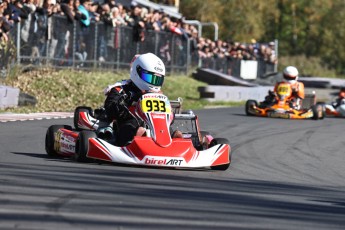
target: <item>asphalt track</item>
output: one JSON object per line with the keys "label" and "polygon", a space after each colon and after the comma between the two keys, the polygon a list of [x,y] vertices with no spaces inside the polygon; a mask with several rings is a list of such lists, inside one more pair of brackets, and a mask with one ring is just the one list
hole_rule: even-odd
{"label": "asphalt track", "polygon": [[230,140],[232,148],[232,164],[228,170],[222,172],[201,170],[196,171],[130,167],[93,163],[81,164],[68,159],[51,159],[46,156],[44,148],[44,140],[46,129],[53,124],[72,124],[72,119],[9,122],[0,124],[0,229],[176,229],[345,229],[345,158],[344,119],[328,118],[320,121],[271,119],[245,116],[242,108],[225,108],[194,111],[199,116],[201,127],[218,137],[225,137]]}

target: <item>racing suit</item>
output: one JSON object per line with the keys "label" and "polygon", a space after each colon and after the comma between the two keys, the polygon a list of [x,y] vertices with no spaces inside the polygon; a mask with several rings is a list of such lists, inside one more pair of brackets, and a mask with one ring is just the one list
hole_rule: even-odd
{"label": "racing suit", "polygon": [[135,85],[131,80],[123,80],[107,87],[104,91],[106,98],[104,104],[104,108],[106,116],[102,119],[109,123],[114,122],[113,126],[117,125],[117,128],[113,128],[118,131],[115,132],[116,144],[120,146],[123,146],[133,139],[138,129],[141,125],[137,119],[130,114],[129,109],[130,106],[139,99],[142,93]]}
{"label": "racing suit", "polygon": [[[301,82],[296,81],[292,83],[290,81],[290,84],[292,91],[290,98],[288,98],[288,101],[290,101],[290,107],[296,109],[301,109],[302,100],[305,98],[304,86],[305,85]],[[276,92],[279,83],[278,82],[275,86],[274,92]]]}
{"label": "racing suit", "polygon": [[341,105],[345,104],[345,88],[341,88],[337,98],[336,99],[332,104],[332,106],[336,109]]}
{"label": "racing suit", "polygon": [[[291,97],[287,99],[290,103],[290,107],[296,109],[300,109],[301,107],[301,100],[305,99],[304,84],[301,82],[297,82],[297,81],[293,83],[289,83],[291,87],[292,91]],[[269,95],[265,97],[265,100],[261,103],[263,107],[266,107],[271,105],[275,103],[276,101],[276,95],[277,89],[279,85],[282,82],[277,82],[274,88],[274,91],[269,90]]]}

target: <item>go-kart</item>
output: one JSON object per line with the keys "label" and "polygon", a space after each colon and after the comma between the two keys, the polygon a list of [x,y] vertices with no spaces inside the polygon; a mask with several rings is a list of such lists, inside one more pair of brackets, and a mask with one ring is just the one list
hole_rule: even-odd
{"label": "go-kart", "polygon": [[325,108],[325,113],[327,117],[337,117],[342,118],[340,117],[345,117],[345,106],[344,104],[340,105],[337,106],[336,103],[329,104],[323,103],[319,103],[322,104]]}
{"label": "go-kart", "polygon": [[289,83],[281,82],[277,87],[276,94],[275,92],[273,100],[269,103],[259,103],[255,100],[249,100],[246,102],[245,109],[246,115],[251,116],[270,117],[274,118],[297,119],[315,119],[313,120],[322,119],[325,117],[325,107],[321,104],[314,104],[308,108],[296,109],[291,106],[291,102],[289,99],[292,94],[292,89]]}
{"label": "go-kart", "polygon": [[[128,110],[130,114],[146,127],[146,136],[135,136],[133,140],[124,146],[120,146],[116,145],[116,140],[100,137],[97,132],[99,121],[93,110],[89,107],[77,107],[74,116],[74,122],[75,130],[71,126],[63,125],[54,125],[49,127],[46,134],[45,147],[48,155],[54,157],[72,157],[81,163],[92,159],[124,164],[163,167],[182,168],[210,168],[216,170],[226,170],[229,166],[231,161],[230,146],[227,139],[221,138],[214,138],[207,132],[199,130],[198,118],[192,111],[185,113],[174,113],[172,104],[166,95],[154,93],[143,94],[132,111]],[[171,138],[172,130],[180,130],[184,138]]]}

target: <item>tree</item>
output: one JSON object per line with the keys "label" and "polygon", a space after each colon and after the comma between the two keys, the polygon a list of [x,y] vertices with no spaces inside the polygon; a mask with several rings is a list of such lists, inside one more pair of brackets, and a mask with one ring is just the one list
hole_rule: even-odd
{"label": "tree", "polygon": [[[217,22],[219,26],[219,37],[223,40],[229,40],[243,42],[248,42],[253,38],[260,42],[268,42],[278,38],[279,44],[279,54],[284,56],[286,55],[295,56],[318,57],[325,62],[327,66],[334,68],[340,73],[345,73],[345,47],[343,43],[345,39],[345,4],[344,0],[311,0],[309,1],[301,0],[208,0],[181,0],[180,5],[180,11],[186,18],[199,20],[205,22]],[[211,32],[206,33],[204,35],[212,39]]]}

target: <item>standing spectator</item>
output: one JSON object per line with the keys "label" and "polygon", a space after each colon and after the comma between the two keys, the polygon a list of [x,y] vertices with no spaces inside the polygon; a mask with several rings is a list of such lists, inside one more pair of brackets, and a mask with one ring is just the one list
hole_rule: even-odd
{"label": "standing spectator", "polygon": [[91,21],[89,9],[90,9],[92,3],[91,0],[81,0],[80,2],[80,6],[79,4],[78,9],[84,16],[81,20],[81,23],[83,27],[88,27],[90,25]]}
{"label": "standing spectator", "polygon": [[132,10],[130,22],[130,26],[134,27],[133,28],[133,41],[136,42],[143,42],[145,39],[145,24],[140,15],[141,15],[141,10],[140,6],[135,3],[136,4],[132,5]]}
{"label": "standing spectator", "polygon": [[108,3],[104,3],[100,6],[102,7],[97,8],[99,9],[100,18],[100,22],[101,21],[105,23],[105,26],[112,26],[111,9]]}
{"label": "standing spectator", "polygon": [[5,15],[8,15],[8,20],[14,23],[16,23],[21,22],[22,18],[25,19],[28,17],[28,13],[25,8],[24,10],[22,3],[20,1],[16,0],[6,0],[8,4],[7,8],[5,10]]}
{"label": "standing spectator", "polygon": [[154,10],[152,14],[150,19],[147,23],[151,24],[150,25],[151,30],[158,31],[162,30],[161,29],[161,24],[159,20],[159,12],[158,10]]}
{"label": "standing spectator", "polygon": [[8,37],[6,31],[7,30],[3,28],[6,26],[4,26],[6,22],[5,23],[5,19],[4,17],[0,17],[0,44],[4,42],[7,42],[8,41]]}
{"label": "standing spectator", "polygon": [[90,21],[97,22],[101,21],[100,20],[100,14],[98,12],[98,8],[101,8],[99,4],[97,3],[99,2],[94,2],[96,3],[92,3],[89,5],[89,9]]}
{"label": "standing spectator", "polygon": [[8,17],[5,16],[5,12],[7,8],[8,4],[8,2],[1,0],[0,1],[0,40],[3,42],[7,42],[8,40],[8,32],[10,31],[12,24],[8,21]]}
{"label": "standing spectator", "polygon": [[90,35],[90,30],[89,25],[90,27],[91,19],[89,10],[92,4],[91,0],[81,0],[80,3],[82,3],[78,6],[78,10],[84,15],[80,21],[80,30],[78,35],[78,43],[76,55],[81,62],[80,66],[83,66],[88,56],[88,51],[91,47],[90,43],[90,39],[88,39]]}
{"label": "standing spectator", "polygon": [[42,56],[46,56],[47,52],[47,42],[50,37],[50,31],[51,27],[49,28],[48,18],[52,15],[54,11],[53,8],[52,0],[44,0],[42,7],[36,7],[35,19],[34,21],[32,37],[31,43],[30,41],[32,51],[31,52],[31,58],[35,65],[36,64],[40,64],[40,57]]}
{"label": "standing spectator", "polygon": [[114,0],[105,0],[105,3],[109,3],[108,4],[110,8],[111,9],[116,6],[116,1]]}
{"label": "standing spectator", "polygon": [[76,3],[76,0],[67,0],[66,2],[61,4],[61,9],[62,11],[66,16],[69,22],[72,23],[76,20],[78,21],[82,19],[84,20],[87,18],[86,15],[82,14],[78,9],[79,4],[79,0]]}
{"label": "standing spectator", "polygon": [[125,20],[121,17],[120,13],[119,8],[115,6],[115,7],[112,8],[111,11],[112,26],[114,27],[123,26],[121,25],[126,25],[126,24]]}

